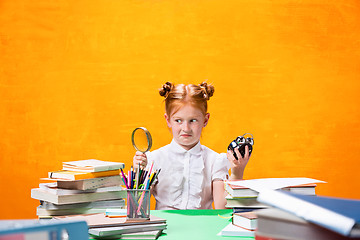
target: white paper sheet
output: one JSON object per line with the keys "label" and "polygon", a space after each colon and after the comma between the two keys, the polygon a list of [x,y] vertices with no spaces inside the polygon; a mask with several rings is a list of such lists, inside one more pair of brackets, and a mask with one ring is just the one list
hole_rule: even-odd
{"label": "white paper sheet", "polygon": [[300,177],[302,178],[268,178],[256,179],[248,180],[232,181],[231,184],[233,185],[246,187],[254,190],[259,192],[263,190],[268,189],[274,190],[279,189],[286,187],[313,183],[326,183],[323,181],[310,178]]}

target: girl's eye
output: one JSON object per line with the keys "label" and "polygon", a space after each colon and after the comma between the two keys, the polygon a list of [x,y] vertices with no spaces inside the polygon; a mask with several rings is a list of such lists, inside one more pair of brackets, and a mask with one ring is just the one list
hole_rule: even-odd
{"label": "girl's eye", "polygon": [[189,121],[191,122],[197,122],[197,120],[196,119],[192,119],[192,120]]}
{"label": "girl's eye", "polygon": [[180,119],[176,119],[175,122],[180,123],[181,123],[181,120]]}

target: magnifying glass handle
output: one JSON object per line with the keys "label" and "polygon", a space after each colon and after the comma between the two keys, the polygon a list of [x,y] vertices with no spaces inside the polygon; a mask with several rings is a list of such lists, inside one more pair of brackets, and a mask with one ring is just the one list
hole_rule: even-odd
{"label": "magnifying glass handle", "polygon": [[133,164],[134,168],[138,168],[138,166],[143,167],[145,167],[147,164],[147,158],[146,154],[139,151],[138,150],[135,154],[133,161]]}

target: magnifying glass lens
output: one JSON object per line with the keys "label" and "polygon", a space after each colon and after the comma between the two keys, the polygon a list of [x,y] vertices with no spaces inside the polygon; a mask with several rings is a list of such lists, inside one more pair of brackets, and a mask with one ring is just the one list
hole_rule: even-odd
{"label": "magnifying glass lens", "polygon": [[136,147],[137,147],[139,151],[144,152],[146,152],[148,148],[148,142],[147,137],[144,131],[139,131],[139,130],[135,132],[134,137],[134,142],[136,143]]}
{"label": "magnifying glass lens", "polygon": [[150,150],[152,143],[151,135],[150,134],[147,129],[140,127],[142,128],[137,128],[133,131],[132,136],[132,143],[135,149],[139,151],[144,153]]}

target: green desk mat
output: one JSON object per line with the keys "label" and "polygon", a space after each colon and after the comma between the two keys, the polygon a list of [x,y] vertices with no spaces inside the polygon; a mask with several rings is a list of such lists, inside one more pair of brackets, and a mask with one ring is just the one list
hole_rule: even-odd
{"label": "green desk mat", "polygon": [[249,237],[232,237],[218,236],[217,234],[227,225],[231,222],[232,209],[216,210],[155,210],[151,211],[151,214],[165,219],[167,220],[167,228],[164,235],[163,233],[159,238],[159,240],[172,240],[183,239],[181,240],[204,239],[208,240],[215,239],[233,239],[252,240],[255,238]]}

